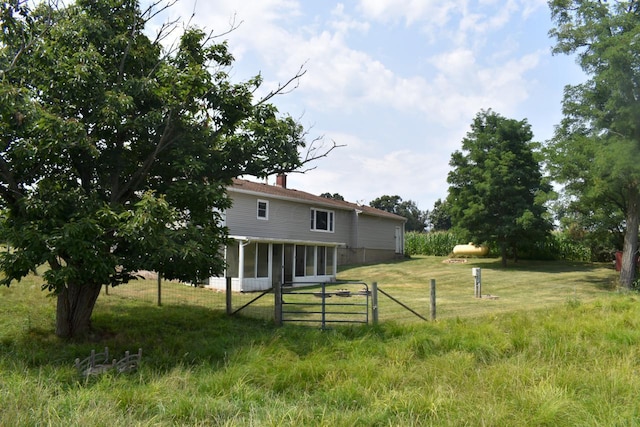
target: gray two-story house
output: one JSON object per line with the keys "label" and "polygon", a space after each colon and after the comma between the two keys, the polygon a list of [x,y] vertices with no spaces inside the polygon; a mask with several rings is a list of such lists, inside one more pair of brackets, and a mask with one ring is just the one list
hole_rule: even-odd
{"label": "gray two-story house", "polygon": [[[404,230],[406,218],[367,206],[326,198],[287,188],[285,175],[279,175],[275,185],[236,179],[228,189],[234,205],[223,213],[224,223],[233,242],[225,248],[224,256],[227,264],[226,277],[230,277],[233,291],[250,291],[265,290],[280,282],[296,285],[335,281],[337,265],[379,262],[401,257],[404,251]],[[209,288],[225,289],[225,277],[211,277],[209,281]]]}

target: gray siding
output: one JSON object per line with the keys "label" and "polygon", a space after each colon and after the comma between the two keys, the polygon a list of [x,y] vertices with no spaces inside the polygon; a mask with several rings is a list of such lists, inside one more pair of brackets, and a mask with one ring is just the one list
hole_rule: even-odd
{"label": "gray siding", "polygon": [[370,249],[395,250],[395,239],[396,227],[402,227],[403,221],[395,221],[384,218],[367,215],[360,215],[358,221],[358,247],[362,247]]}
{"label": "gray siding", "polygon": [[338,265],[347,265],[371,263],[385,262],[391,260],[402,259],[403,255],[395,253],[395,250],[381,250],[361,248],[357,249],[345,248],[338,248]]}
{"label": "gray siding", "polygon": [[[266,194],[260,196],[244,193],[232,192],[233,206],[226,211],[226,222],[230,235],[257,237],[286,240],[324,242],[338,242],[351,245],[351,225],[353,213],[349,211],[331,209],[321,206],[314,206],[310,204],[270,198]],[[333,211],[335,216],[334,223],[334,232],[323,232],[310,230],[310,211],[311,207]],[[257,200],[265,200],[269,202],[268,215],[268,220],[257,219]]]}

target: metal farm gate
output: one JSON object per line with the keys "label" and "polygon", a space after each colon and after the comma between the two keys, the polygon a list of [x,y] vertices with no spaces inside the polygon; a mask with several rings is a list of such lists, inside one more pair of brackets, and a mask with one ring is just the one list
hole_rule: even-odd
{"label": "metal farm gate", "polygon": [[365,282],[332,282],[311,285],[307,284],[291,283],[275,287],[276,294],[275,298],[276,304],[276,320],[277,324],[292,323],[319,324],[321,329],[326,329],[328,324],[361,323],[366,325],[369,321],[369,312],[371,292]]}
{"label": "metal farm gate", "polygon": [[[390,305],[383,304],[387,319],[399,320],[398,310],[425,321],[429,319],[379,287],[375,281],[370,287],[365,282],[355,281],[346,281],[319,283],[288,283],[275,285],[270,289],[257,293],[240,294],[232,292],[229,279],[226,295],[227,314],[232,315],[241,312],[254,317],[258,312],[271,318],[279,326],[289,323],[312,325],[318,325],[324,330],[331,324],[359,324],[378,323],[380,311],[379,297],[384,296],[399,309],[392,309]],[[435,280],[431,279],[429,300],[430,320],[436,320],[436,295]],[[273,300],[264,296],[273,295]]]}

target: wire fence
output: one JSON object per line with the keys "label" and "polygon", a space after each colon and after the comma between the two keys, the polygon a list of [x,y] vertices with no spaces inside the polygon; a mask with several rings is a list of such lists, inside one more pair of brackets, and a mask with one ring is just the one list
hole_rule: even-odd
{"label": "wire fence", "polygon": [[[428,289],[423,297],[417,299],[402,295],[398,298],[381,288],[370,289],[366,283],[345,283],[319,284],[307,286],[285,287],[282,294],[278,296],[271,290],[259,292],[229,292],[175,281],[159,280],[155,274],[145,272],[140,279],[115,287],[106,287],[104,293],[107,298],[131,299],[155,305],[183,305],[203,307],[209,309],[278,323],[277,316],[282,307],[277,307],[276,301],[279,296],[284,305],[285,321],[294,317],[286,310],[306,310],[317,313],[297,314],[302,323],[314,324],[321,320],[323,328],[326,323],[362,323],[364,313],[364,323],[395,321],[401,323],[426,321],[430,315],[430,302]],[[320,302],[325,302],[324,307],[318,308]]]}
{"label": "wire fence", "polygon": [[194,285],[177,281],[159,280],[154,273],[143,272],[140,279],[131,281],[127,284],[114,287],[106,287],[104,293],[106,297],[133,299],[156,305],[188,305],[239,314],[254,318],[273,320],[274,316],[274,304],[273,295],[266,295],[262,298],[256,299],[260,294],[255,292],[233,292],[229,295],[224,291],[212,289],[201,285]]}

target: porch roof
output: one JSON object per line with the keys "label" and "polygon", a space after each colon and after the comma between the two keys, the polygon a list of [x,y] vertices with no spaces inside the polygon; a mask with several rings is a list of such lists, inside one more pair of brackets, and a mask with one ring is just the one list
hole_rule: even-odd
{"label": "porch roof", "polygon": [[321,241],[301,240],[288,239],[276,238],[270,238],[251,236],[245,236],[231,235],[228,237],[238,241],[253,242],[265,243],[288,244],[292,244],[314,246],[320,246],[343,247],[347,244],[343,242],[331,242]]}

